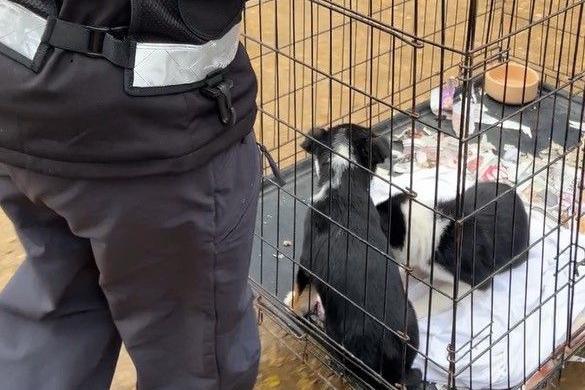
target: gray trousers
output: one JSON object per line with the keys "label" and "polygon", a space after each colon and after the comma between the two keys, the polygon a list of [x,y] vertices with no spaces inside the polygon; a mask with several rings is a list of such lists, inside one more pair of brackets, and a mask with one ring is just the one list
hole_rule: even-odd
{"label": "gray trousers", "polygon": [[260,175],[259,156],[253,135],[248,135],[244,140],[217,156],[206,166],[183,175],[110,180],[74,180],[45,176],[17,168],[8,168],[9,177],[0,177],[0,204],[14,224],[26,252],[26,259],[0,295],[0,390],[36,390],[109,389],[122,341],[136,366],[139,389],[198,389],[252,389],[256,378],[260,351],[257,323],[247,280],[253,236]]}

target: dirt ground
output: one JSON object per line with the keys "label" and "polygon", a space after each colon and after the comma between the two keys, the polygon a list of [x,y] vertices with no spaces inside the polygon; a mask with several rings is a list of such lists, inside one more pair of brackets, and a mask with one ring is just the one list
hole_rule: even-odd
{"label": "dirt ground", "polygon": [[[441,30],[439,3],[431,1],[351,0],[338,0],[330,2],[387,24],[399,31],[417,35],[435,43],[415,49],[408,42],[356,18],[351,20],[342,12],[333,12],[319,2],[288,0],[249,0],[243,24],[243,40],[259,80],[258,102],[261,109],[256,125],[257,136],[274,155],[282,168],[291,165],[305,154],[299,146],[301,134],[313,127],[350,122],[370,126],[388,119],[400,110],[410,111],[413,105],[427,100],[431,89],[438,86],[441,79],[457,76],[465,59],[460,51],[464,49],[469,25],[467,21],[471,2],[464,0],[448,0],[443,3],[447,11],[444,31]],[[566,81],[573,65],[578,75],[585,62],[585,44],[576,45],[585,38],[585,28],[577,28],[579,21],[577,7],[528,28],[532,8],[534,21],[565,8],[568,2],[558,0],[540,1],[521,0],[513,1],[499,1],[477,0],[475,48],[487,44],[489,55],[480,53],[473,56],[472,78],[480,79],[487,68],[494,66],[497,52],[504,50],[495,38],[503,34],[500,29],[511,35],[506,53],[517,62],[526,63],[535,70],[545,69],[543,81],[551,85]],[[575,93],[585,87],[582,80],[575,84]],[[442,42],[449,48],[443,51],[436,45]]]}

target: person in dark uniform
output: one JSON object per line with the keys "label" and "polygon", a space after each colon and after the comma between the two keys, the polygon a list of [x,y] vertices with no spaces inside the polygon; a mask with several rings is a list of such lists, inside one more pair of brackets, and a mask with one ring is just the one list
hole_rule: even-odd
{"label": "person in dark uniform", "polygon": [[0,159],[8,175],[0,178],[0,205],[12,221],[26,252],[25,260],[0,295],[0,390],[109,389],[122,341],[137,369],[138,389],[226,389],[243,390],[252,388],[257,374],[260,348],[252,294],[247,282],[260,180],[260,157],[252,130],[256,114],[256,80],[247,55],[237,39],[245,0],[0,0]]}

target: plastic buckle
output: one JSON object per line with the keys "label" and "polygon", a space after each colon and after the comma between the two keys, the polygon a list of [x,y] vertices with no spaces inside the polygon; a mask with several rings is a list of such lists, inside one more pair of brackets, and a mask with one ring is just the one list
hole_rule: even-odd
{"label": "plastic buckle", "polygon": [[87,26],[89,34],[88,45],[87,50],[88,50],[86,54],[93,57],[103,57],[103,49],[105,37],[109,29],[105,28],[91,27]]}
{"label": "plastic buckle", "polygon": [[201,87],[201,92],[203,95],[215,100],[217,104],[218,108],[220,121],[226,126],[232,127],[236,122],[236,113],[232,104],[231,93],[231,88],[233,88],[233,81],[229,79],[225,79],[221,73],[209,75],[206,81],[205,86]]}
{"label": "plastic buckle", "polygon": [[127,27],[103,27],[85,26],[89,33],[88,45],[87,50],[87,55],[93,57],[103,58],[105,56],[103,54],[104,42],[107,34],[110,34],[118,32],[123,32],[127,30]]}

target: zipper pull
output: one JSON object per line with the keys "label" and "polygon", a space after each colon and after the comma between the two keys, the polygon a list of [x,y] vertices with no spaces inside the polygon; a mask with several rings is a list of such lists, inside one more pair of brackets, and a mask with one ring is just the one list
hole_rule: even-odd
{"label": "zipper pull", "polygon": [[230,127],[234,125],[236,121],[236,113],[232,104],[231,89],[233,86],[233,81],[230,79],[224,79],[222,75],[218,74],[208,79],[205,86],[201,87],[202,94],[217,101],[216,102],[218,107],[220,121],[226,126]]}

